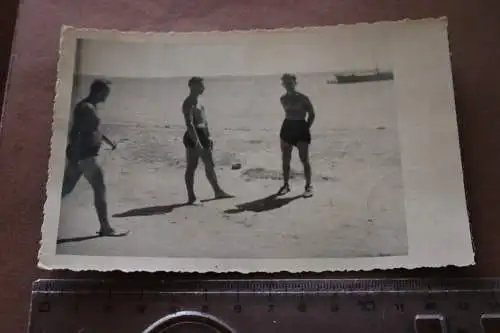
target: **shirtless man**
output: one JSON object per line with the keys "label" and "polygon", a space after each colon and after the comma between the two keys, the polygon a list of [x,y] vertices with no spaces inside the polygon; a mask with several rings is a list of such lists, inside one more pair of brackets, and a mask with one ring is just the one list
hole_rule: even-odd
{"label": "shirtless man", "polygon": [[62,188],[62,198],[72,192],[82,175],[90,184],[94,193],[94,203],[100,225],[100,229],[97,233],[101,236],[122,236],[128,233],[128,231],[120,233],[116,232],[110,225],[108,217],[106,197],[106,189],[104,181],[104,175],[102,169],[96,160],[103,140],[115,150],[116,145],[99,131],[100,120],[97,114],[97,105],[106,101],[110,91],[109,83],[102,80],[96,80],[91,84],[89,95],[78,103],[74,110],[73,124],[70,131],[68,145],[66,151],[67,161]]}
{"label": "shirtless man", "polygon": [[295,90],[297,83],[295,75],[289,74],[284,74],[281,79],[286,93],[279,98],[285,112],[285,117],[280,132],[283,175],[284,183],[278,192],[278,195],[283,195],[291,191],[289,183],[290,173],[291,154],[294,146],[296,146],[299,152],[299,156],[304,168],[304,174],[306,182],[305,187],[304,197],[311,197],[313,194],[313,188],[311,182],[311,168],[309,160],[309,146],[311,142],[311,137],[310,130],[315,118],[315,113],[312,104],[307,96]]}
{"label": "shirtless man", "polygon": [[204,107],[198,104],[198,98],[205,90],[203,79],[199,77],[192,77],[188,83],[190,94],[184,101],[182,105],[182,109],[187,129],[183,137],[183,143],[186,149],[186,154],[187,164],[185,174],[185,180],[187,191],[189,204],[194,204],[198,203],[194,190],[194,178],[200,157],[204,163],[206,176],[215,194],[215,198],[228,198],[233,196],[223,191],[218,182],[215,171],[212,153],[213,145],[209,130]]}

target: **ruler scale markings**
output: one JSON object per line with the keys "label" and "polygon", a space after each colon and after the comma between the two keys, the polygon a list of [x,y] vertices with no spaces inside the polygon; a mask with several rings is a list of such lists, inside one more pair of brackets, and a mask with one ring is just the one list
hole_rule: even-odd
{"label": "ruler scale markings", "polygon": [[[132,325],[124,329],[147,325],[149,320],[182,310],[209,311],[223,320],[227,318],[239,328],[238,332],[250,332],[250,327],[264,333],[287,327],[293,330],[304,326],[297,321],[315,319],[309,324],[321,328],[328,326],[360,328],[358,321],[368,320],[376,333],[389,330],[403,329],[408,332],[408,327],[412,327],[415,315],[440,315],[446,318],[451,333],[479,333],[481,328],[498,319],[495,315],[500,309],[497,292],[499,284],[497,280],[455,280],[451,281],[435,280],[358,280],[318,280],[304,281],[296,280],[214,281],[184,281],[163,283],[153,282],[138,286],[128,282],[98,281],[38,281],[33,284],[33,294],[31,318],[32,332],[50,325],[49,317],[58,320],[83,318],[90,308],[99,317],[117,320],[127,308],[129,316],[123,320],[144,320],[142,324]],[[264,318],[262,329],[249,322],[258,312]],[[357,319],[351,318],[347,313],[356,314]],[[316,312],[323,313],[319,320]],[[105,308],[111,304],[112,308]]]}
{"label": "ruler scale markings", "polygon": [[[490,288],[485,288],[485,284],[479,283],[471,283],[466,280],[463,284],[461,280],[455,285],[431,282],[427,282],[425,288],[406,281],[390,280],[383,282],[368,280],[359,280],[346,282],[333,280],[326,285],[326,289],[332,290],[371,291],[392,291],[402,289],[409,291],[438,290],[451,290],[455,289],[459,290],[468,289],[473,290],[484,289],[498,290],[498,283],[494,282],[488,284]],[[34,284],[34,290],[52,292],[62,292],[67,291],[74,292],[75,284],[80,289],[82,284],[87,285],[87,289],[94,293],[101,289],[107,290],[109,285],[114,283],[111,281],[105,284],[92,284],[88,285],[88,281],[83,280],[81,281],[75,280],[73,284],[68,284],[64,286],[55,285],[51,285],[51,281]],[[198,285],[193,286],[192,282],[180,281],[174,281],[170,282],[170,286],[175,286],[175,289],[195,290],[196,289],[202,290],[208,286],[212,289],[229,290],[234,290],[234,283],[230,281],[229,283],[221,286],[217,281],[206,280]],[[289,282],[285,280],[273,284],[273,289],[317,289],[319,284],[319,289],[326,284],[323,282],[310,281],[304,286],[301,281],[292,280]],[[251,282],[244,284],[248,287],[242,289],[265,289],[263,282],[259,281]],[[165,289],[169,289],[168,286],[159,287],[155,284],[152,290]],[[118,286],[114,286],[115,290]],[[380,287],[376,286],[383,285]]]}

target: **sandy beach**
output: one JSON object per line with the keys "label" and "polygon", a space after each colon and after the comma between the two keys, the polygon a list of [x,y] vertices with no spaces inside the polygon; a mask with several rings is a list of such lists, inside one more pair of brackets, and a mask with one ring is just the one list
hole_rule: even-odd
{"label": "sandy beach", "polygon": [[[185,205],[186,193],[184,182],[185,154],[182,138],[185,129],[178,106],[181,94],[169,106],[167,102],[155,104],[158,110],[172,110],[172,115],[161,116],[154,108],[144,109],[148,96],[159,92],[158,84],[133,90],[129,81],[114,83],[114,94],[102,109],[103,132],[118,143],[118,149],[112,152],[103,148],[99,158],[105,172],[112,226],[129,229],[130,234],[122,238],[95,238],[98,225],[90,188],[83,178],[62,204],[57,253],[107,256],[260,258],[359,257],[403,255],[408,252],[407,243],[400,161],[395,111],[390,109],[391,83],[376,83],[330,89],[345,89],[331,94],[311,88],[312,82],[324,79],[312,77],[299,81],[310,90],[318,115],[312,131],[311,159],[315,196],[303,199],[304,183],[303,171],[295,149],[292,160],[292,192],[280,198],[271,197],[281,185],[281,163],[278,132],[283,116],[279,109],[272,113],[257,104],[266,96],[229,109],[215,105],[221,102],[210,95],[221,82],[207,82],[206,104],[215,145],[214,155],[218,177],[222,186],[236,197],[222,200],[212,200],[213,193],[206,179],[201,160],[196,175],[195,190],[203,205],[197,207]],[[227,90],[228,99],[245,101],[241,94],[249,84],[247,79],[234,80]],[[176,82],[174,88],[164,89],[169,92],[180,90],[184,82]],[[275,97],[282,93],[279,86],[268,94]],[[141,124],[129,121],[135,117],[145,119]],[[253,85],[261,85],[271,80],[264,78]],[[232,165],[241,163],[241,168],[233,170]],[[325,106],[339,111],[328,113]],[[120,110],[121,116],[109,110]],[[147,112],[148,117],[139,117]],[[362,111],[363,105],[370,107]],[[269,91],[261,87],[259,91]]]}

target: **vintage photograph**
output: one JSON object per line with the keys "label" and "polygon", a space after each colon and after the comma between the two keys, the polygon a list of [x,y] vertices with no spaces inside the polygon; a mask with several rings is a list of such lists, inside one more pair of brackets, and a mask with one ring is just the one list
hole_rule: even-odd
{"label": "vintage photograph", "polygon": [[[473,259],[461,173],[446,32],[446,20],[425,20],[348,26],[202,33],[146,33],[90,30],[66,27],[62,31],[47,198],[39,265],[44,268],[195,271],[315,271],[423,266],[470,264]],[[422,258],[419,248],[432,251],[437,245],[449,255],[436,254],[438,259]],[[458,238],[440,232],[453,225]],[[436,76],[431,84],[420,73]],[[450,249],[443,240],[455,243]]]}

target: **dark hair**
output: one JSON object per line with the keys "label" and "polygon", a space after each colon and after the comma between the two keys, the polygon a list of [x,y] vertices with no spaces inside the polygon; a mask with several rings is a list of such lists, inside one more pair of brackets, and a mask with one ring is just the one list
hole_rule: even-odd
{"label": "dark hair", "polygon": [[281,80],[283,81],[287,80],[291,80],[296,81],[296,76],[294,74],[286,73],[282,75]]}
{"label": "dark hair", "polygon": [[190,88],[195,85],[200,84],[203,82],[203,78],[195,76],[196,77],[191,77],[188,82],[188,85]]}
{"label": "dark hair", "polygon": [[109,90],[110,88],[110,82],[106,80],[101,79],[97,79],[93,81],[90,87],[90,94],[94,95],[104,90]]}

